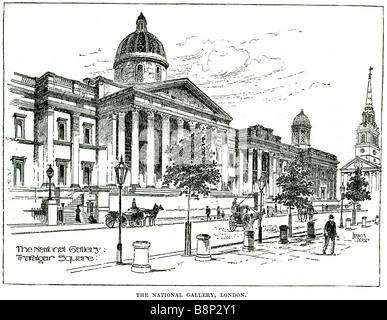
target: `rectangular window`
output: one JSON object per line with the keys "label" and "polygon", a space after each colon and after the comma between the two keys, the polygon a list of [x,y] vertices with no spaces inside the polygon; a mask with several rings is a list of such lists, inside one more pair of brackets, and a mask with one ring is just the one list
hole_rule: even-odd
{"label": "rectangular window", "polygon": [[94,125],[87,123],[83,123],[83,143],[86,144],[92,144],[92,126]]}
{"label": "rectangular window", "polygon": [[83,171],[83,184],[88,186],[92,184],[92,172],[94,163],[92,162],[81,161],[81,167]]}
{"label": "rectangular window", "polygon": [[13,166],[13,185],[16,186],[24,186],[24,179],[25,165],[26,157],[23,157],[13,156],[11,160],[12,160]]}
{"label": "rectangular window", "polygon": [[66,168],[64,164],[60,164],[58,168],[59,169],[58,172],[58,184],[61,185],[66,185]]}
{"label": "rectangular window", "polygon": [[14,116],[14,120],[15,136],[16,140],[17,138],[21,139],[25,139],[25,121],[26,115],[17,113],[15,113]]}
{"label": "rectangular window", "polygon": [[63,141],[67,141],[67,119],[62,118],[58,118],[57,120],[58,136],[58,140]]}

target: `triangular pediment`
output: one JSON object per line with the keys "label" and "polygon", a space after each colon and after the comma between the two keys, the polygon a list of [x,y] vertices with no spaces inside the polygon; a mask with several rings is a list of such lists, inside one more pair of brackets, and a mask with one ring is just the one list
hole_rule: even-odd
{"label": "triangular pediment", "polygon": [[341,168],[341,171],[355,171],[357,165],[358,166],[360,164],[363,171],[373,170],[377,169],[376,170],[380,169],[380,165],[373,163],[360,157],[355,157],[354,159],[349,162]]}
{"label": "triangular pediment", "polygon": [[183,105],[192,109],[192,112],[201,112],[208,115],[213,115],[222,118],[228,122],[232,121],[232,117],[226,112],[209,97],[187,78],[181,78],[183,79],[170,80],[153,83],[139,84],[135,86],[135,90],[139,90],[167,100],[182,104]]}

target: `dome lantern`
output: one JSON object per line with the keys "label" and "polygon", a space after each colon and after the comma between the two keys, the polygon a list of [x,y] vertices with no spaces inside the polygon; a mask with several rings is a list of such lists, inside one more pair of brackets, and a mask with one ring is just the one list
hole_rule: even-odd
{"label": "dome lantern", "polygon": [[298,147],[303,148],[307,148],[311,146],[310,141],[310,135],[312,126],[309,119],[304,113],[302,108],[300,112],[294,119],[291,127],[292,133],[292,145]]}

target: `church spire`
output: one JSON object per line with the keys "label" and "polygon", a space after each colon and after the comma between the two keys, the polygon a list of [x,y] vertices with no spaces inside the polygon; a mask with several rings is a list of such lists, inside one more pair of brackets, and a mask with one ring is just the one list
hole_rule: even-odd
{"label": "church spire", "polygon": [[366,102],[366,108],[371,108],[372,110],[372,95],[371,78],[372,74],[371,73],[373,69],[372,67],[369,68],[368,83],[367,89]]}
{"label": "church spire", "polygon": [[375,113],[373,109],[372,94],[371,78],[372,74],[371,73],[373,69],[372,67],[369,68],[368,81],[366,98],[365,107],[362,114],[362,123],[365,127],[368,124],[375,126],[376,125],[375,120]]}

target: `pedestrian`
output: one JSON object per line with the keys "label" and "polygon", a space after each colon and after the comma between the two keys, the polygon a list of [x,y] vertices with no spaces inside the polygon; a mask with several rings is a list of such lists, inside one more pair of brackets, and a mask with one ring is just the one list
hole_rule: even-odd
{"label": "pedestrian", "polygon": [[328,204],[326,204],[325,207],[326,211],[328,211]]}
{"label": "pedestrian", "polygon": [[322,211],[324,211],[324,204],[322,204]]}
{"label": "pedestrian", "polygon": [[137,209],[136,201],[135,198],[133,198],[132,203],[132,207],[131,208],[133,209]]}
{"label": "pedestrian", "polygon": [[225,216],[225,214],[223,210],[222,209],[221,216],[223,220]]}
{"label": "pedestrian", "polygon": [[221,214],[220,206],[218,206],[217,209],[217,218],[219,221]]}
{"label": "pedestrian", "polygon": [[206,206],[206,209],[207,221],[211,220],[211,215],[210,217],[211,212],[211,208],[210,210],[209,206]]}
{"label": "pedestrian", "polygon": [[334,221],[334,217],[331,213],[331,215],[329,215],[329,221],[326,222],[324,229],[324,234],[325,240],[323,249],[323,253],[324,255],[326,254],[326,250],[328,246],[329,242],[330,239],[331,243],[331,248],[330,252],[333,256],[334,255],[335,243],[335,238],[337,237],[336,226],[335,222]]}
{"label": "pedestrian", "polygon": [[75,219],[76,222],[81,222],[80,217],[80,211],[81,213],[80,205],[77,205],[77,207],[75,211],[76,212]]}

